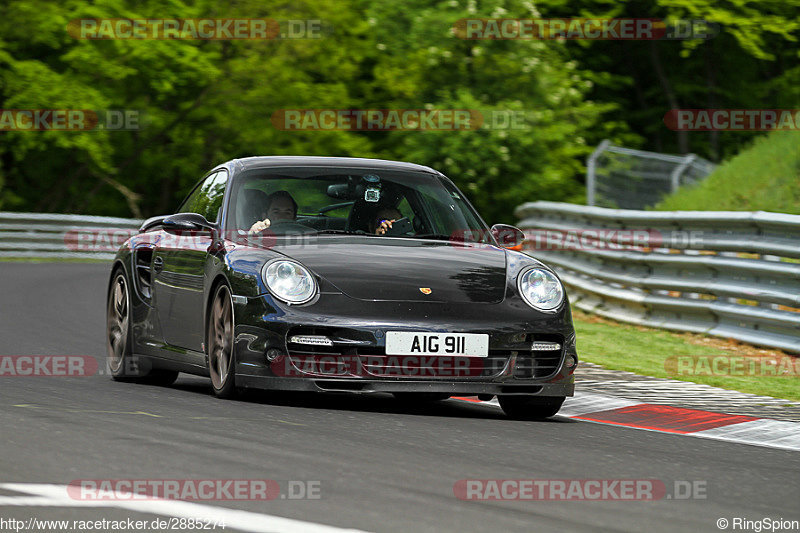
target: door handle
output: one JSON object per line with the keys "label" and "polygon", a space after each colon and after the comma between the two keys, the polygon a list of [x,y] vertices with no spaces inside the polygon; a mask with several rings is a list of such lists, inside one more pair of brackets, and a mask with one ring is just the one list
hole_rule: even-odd
{"label": "door handle", "polygon": [[153,268],[156,273],[160,273],[163,269],[163,258],[160,256],[156,256],[153,261]]}

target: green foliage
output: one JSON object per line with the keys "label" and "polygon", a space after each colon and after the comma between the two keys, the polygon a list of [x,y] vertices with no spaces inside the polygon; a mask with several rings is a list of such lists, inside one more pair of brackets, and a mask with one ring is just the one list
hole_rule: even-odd
{"label": "green foliage", "polygon": [[629,143],[654,151],[672,153],[693,152],[713,161],[719,161],[733,155],[759,134],[750,132],[674,132],[667,129],[662,119],[671,108],[720,108],[741,109],[764,108],[795,108],[800,106],[800,0],[540,0],[536,3],[544,17],[644,17],[661,19],[672,25],[678,20],[703,20],[719,25],[719,34],[709,39],[642,41],[567,41],[567,49],[581,69],[592,71],[593,90],[587,96],[593,100],[616,103],[631,131],[640,136],[628,138]]}
{"label": "green foliage", "polygon": [[687,187],[664,199],[656,208],[660,210],[722,210],[743,211],[760,210],[796,214],[800,214],[800,134],[796,131],[777,131],[758,138],[751,146],[719,167],[706,179],[694,187]]}
{"label": "green foliage", "polygon": [[[519,202],[538,199],[581,201],[585,157],[602,138],[665,152],[692,150],[714,160],[734,154],[753,134],[675,134],[661,122],[669,107],[800,107],[800,70],[797,45],[800,0],[627,0],[539,0],[536,4],[523,0],[320,0],[288,3],[275,0],[241,0],[223,5],[207,0],[99,0],[95,1],[7,0],[0,8],[0,99],[3,109],[129,109],[141,112],[139,131],[50,132],[0,132],[0,209],[145,216],[173,211],[192,185],[214,164],[236,157],[281,154],[379,157],[412,161],[439,168],[463,188],[488,222],[513,222],[511,211]],[[708,41],[634,42],[592,41],[463,40],[454,36],[453,25],[460,18],[590,16],[706,18],[722,24],[722,34]],[[82,18],[199,18],[318,19],[333,29],[322,38],[259,41],[171,40],[78,40],[66,33],[67,22]],[[269,119],[279,109],[475,109],[490,117],[492,112],[520,112],[526,117],[523,128],[425,132],[281,131]]]}
{"label": "green foliage", "polygon": [[[488,221],[512,223],[511,209],[521,198],[569,201],[582,196],[583,161],[598,140],[601,113],[614,107],[585,100],[584,95],[592,85],[567,57],[563,45],[552,41],[475,41],[453,38],[453,22],[463,18],[529,18],[535,16],[528,3],[510,1],[462,2],[446,1],[433,4],[425,1],[398,3],[389,0],[375,1],[369,13],[380,53],[374,71],[380,87],[376,103],[389,100],[397,108],[467,109],[480,111],[486,123],[476,131],[442,132],[393,132],[382,144],[391,146],[385,151],[393,157],[423,163],[441,170],[468,193],[473,203]],[[492,116],[500,117],[515,111],[522,118],[520,128],[491,128]],[[398,35],[407,36],[397,44]]]}

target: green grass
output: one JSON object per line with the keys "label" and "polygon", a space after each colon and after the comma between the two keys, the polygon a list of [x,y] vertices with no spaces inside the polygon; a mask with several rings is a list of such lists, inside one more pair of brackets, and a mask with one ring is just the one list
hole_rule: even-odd
{"label": "green grass", "polygon": [[668,372],[665,363],[669,357],[686,356],[737,356],[737,350],[728,350],[701,345],[692,341],[692,337],[665,331],[614,323],[607,321],[597,322],[586,316],[577,313],[574,319],[577,337],[578,356],[583,360],[601,365],[607,368],[633,372],[637,374],[689,381],[732,390],[793,400],[800,400],[800,376],[787,377],[767,376],[681,376]]}
{"label": "green grass", "polygon": [[660,210],[709,210],[754,211],[760,210],[794,214],[800,214],[800,131],[776,131],[756,139],[753,144],[719,167],[707,178],[696,185],[683,188],[676,193],[666,198],[654,208]]}

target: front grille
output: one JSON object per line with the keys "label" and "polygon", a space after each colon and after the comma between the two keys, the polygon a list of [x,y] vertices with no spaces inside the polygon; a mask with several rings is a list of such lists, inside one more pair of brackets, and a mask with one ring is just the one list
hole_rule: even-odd
{"label": "front grille", "polygon": [[[489,378],[499,376],[512,356],[517,360],[512,373],[515,379],[545,379],[554,375],[560,368],[564,353],[564,336],[557,334],[527,334],[509,344],[514,349],[490,349],[488,357],[484,358],[441,356],[387,356],[383,346],[379,346],[371,331],[345,328],[317,327],[296,327],[287,332],[287,350],[290,361],[304,373],[335,377],[358,377],[402,379],[450,379]],[[322,335],[334,340],[334,346],[288,343],[292,335]],[[561,346],[561,350],[545,351],[530,351],[530,345],[535,341],[558,342]]]}
{"label": "front grille", "polygon": [[289,357],[293,366],[300,370],[301,374],[311,374],[325,376],[332,376],[341,377],[350,376],[354,374],[352,369],[356,366],[352,357],[338,355],[336,354],[301,354],[293,353]]}
{"label": "front grille", "polygon": [[564,338],[560,335],[551,335],[535,334],[533,340],[534,341],[558,342],[561,346],[561,350],[543,351],[519,351],[517,357],[516,363],[513,376],[518,379],[541,379],[549,377],[555,374],[560,367],[564,351]]}
{"label": "front grille", "polygon": [[443,378],[456,379],[483,378],[495,376],[501,372],[507,363],[508,356],[491,354],[487,358],[468,357],[436,356],[407,356],[363,355],[359,357],[365,372],[371,376],[389,378]]}
{"label": "front grille", "polygon": [[[364,349],[361,354],[324,353],[319,351],[306,351],[290,350],[289,357],[293,365],[303,373],[342,377],[346,376],[402,379],[426,379],[431,378],[452,379],[486,378],[498,375],[507,364],[509,355],[491,355],[487,358],[419,356],[387,356],[383,354],[370,354]],[[318,350],[324,347],[312,347]]]}

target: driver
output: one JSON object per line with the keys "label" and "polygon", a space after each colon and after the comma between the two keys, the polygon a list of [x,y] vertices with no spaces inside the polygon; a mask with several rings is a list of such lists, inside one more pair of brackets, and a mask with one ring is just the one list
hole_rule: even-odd
{"label": "driver", "polygon": [[384,235],[388,229],[392,227],[392,223],[403,217],[401,213],[397,208],[382,208],[377,211],[375,218],[370,223],[370,232],[371,232],[377,235]]}
{"label": "driver", "polygon": [[289,192],[284,190],[279,190],[267,196],[261,215],[264,218],[255,222],[250,228],[249,233],[258,233],[270,227],[273,223],[281,221],[295,221],[298,209],[298,205]]}

